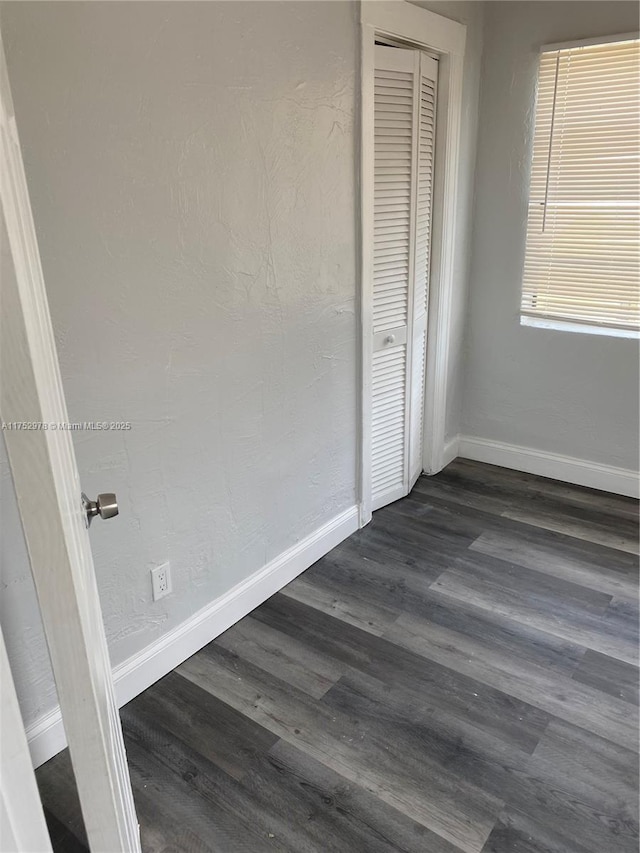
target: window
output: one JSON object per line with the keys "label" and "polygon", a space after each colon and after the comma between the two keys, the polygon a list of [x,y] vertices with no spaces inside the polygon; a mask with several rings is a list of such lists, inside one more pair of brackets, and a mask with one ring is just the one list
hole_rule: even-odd
{"label": "window", "polygon": [[639,284],[639,130],[640,108],[639,41],[629,39],[543,50],[540,60],[521,310],[523,323],[538,324],[533,318],[619,330],[640,328]]}

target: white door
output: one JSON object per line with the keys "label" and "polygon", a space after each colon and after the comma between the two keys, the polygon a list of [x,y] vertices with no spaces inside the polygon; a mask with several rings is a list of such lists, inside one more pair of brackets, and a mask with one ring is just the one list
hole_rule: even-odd
{"label": "white door", "polygon": [[374,111],[374,151],[373,330],[371,472],[373,510],[377,509],[407,494],[422,470],[422,438],[424,414],[424,390],[435,127],[435,102],[438,62],[419,51],[375,46]]}
{"label": "white door", "polygon": [[[59,427],[68,420],[14,114],[4,54],[0,40],[0,238],[2,246],[0,353],[0,413],[24,532],[90,847],[93,852],[118,853],[140,850],[139,833],[116,703],[76,462],[69,432]],[[28,797],[28,780],[14,795]]]}

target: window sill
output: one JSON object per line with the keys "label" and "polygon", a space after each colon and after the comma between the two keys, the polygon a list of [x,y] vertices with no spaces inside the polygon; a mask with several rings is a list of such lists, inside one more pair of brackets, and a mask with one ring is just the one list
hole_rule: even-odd
{"label": "window sill", "polygon": [[640,331],[636,330],[624,329],[576,323],[557,319],[553,319],[534,317],[524,315],[520,315],[520,325],[557,331],[562,331],[585,334],[633,339],[640,339]]}

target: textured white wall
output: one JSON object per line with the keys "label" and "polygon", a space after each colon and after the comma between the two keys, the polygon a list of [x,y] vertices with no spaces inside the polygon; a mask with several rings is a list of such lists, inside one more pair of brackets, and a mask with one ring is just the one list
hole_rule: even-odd
{"label": "textured white wall", "polygon": [[578,2],[487,2],[477,163],[474,244],[471,269],[464,396],[463,431],[467,434],[636,470],[638,466],[638,396],[639,378],[638,341],[525,327],[519,326],[519,307],[526,229],[527,198],[538,47],[546,43],[631,31],[638,28],[638,5],[634,2]]}
{"label": "textured white wall", "polygon": [[[122,507],[119,519],[92,526],[91,535],[112,661],[115,665],[136,653],[355,501],[356,375],[357,140],[355,134],[359,33],[356,3],[304,2],[171,3],[3,3],[0,14],[34,212],[71,420],[131,420],[131,432],[73,433],[83,485],[88,494],[115,489]],[[4,538],[0,613],[27,725],[55,705],[55,696],[3,445],[0,441]],[[467,24],[458,262],[447,435],[458,433],[461,404],[461,364],[482,32],[482,3],[420,0],[417,4]],[[153,604],[148,569],[169,559],[173,567],[174,595]]]}
{"label": "textured white wall", "polygon": [[[91,495],[108,489],[118,493],[121,517],[92,527],[91,534],[112,660],[117,665],[355,502],[356,370],[356,197],[354,125],[358,53],[357,6],[343,2],[221,3],[31,3],[3,5],[2,27],[22,144],[71,421],[131,420],[131,432],[75,432],[74,441],[84,488]],[[55,700],[9,478],[3,478],[6,529],[1,617],[27,723],[52,706]],[[170,559],[174,595],[153,604],[148,569]]]}

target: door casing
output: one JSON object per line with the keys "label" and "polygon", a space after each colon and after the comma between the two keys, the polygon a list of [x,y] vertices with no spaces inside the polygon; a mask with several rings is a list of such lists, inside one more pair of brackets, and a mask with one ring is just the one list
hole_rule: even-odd
{"label": "door casing", "polygon": [[27,740],[3,636],[0,629],[0,849],[6,853],[52,853],[52,848],[28,748]]}

